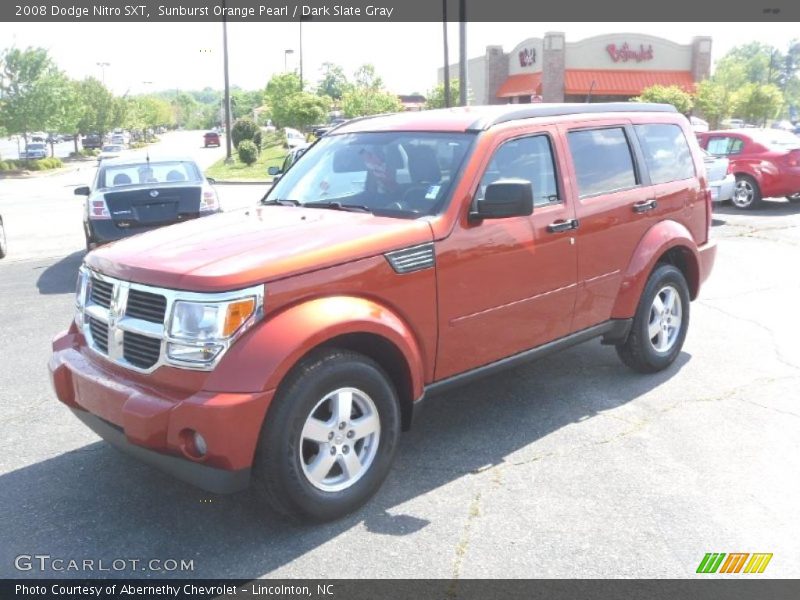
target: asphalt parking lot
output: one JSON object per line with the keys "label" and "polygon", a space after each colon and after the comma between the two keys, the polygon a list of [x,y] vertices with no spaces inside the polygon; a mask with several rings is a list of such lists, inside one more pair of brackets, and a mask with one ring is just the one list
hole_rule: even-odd
{"label": "asphalt parking lot", "polygon": [[[323,526],[290,526],[266,511],[250,493],[215,497],[174,480],[113,450],[77,421],[54,397],[46,373],[50,339],[72,319],[75,274],[83,255],[79,224],[39,207],[71,202],[68,191],[78,178],[65,176],[46,180],[0,181],[0,214],[27,215],[23,232],[8,235],[24,247],[0,265],[0,577],[42,577],[41,570],[17,571],[14,558],[22,554],[43,554],[66,559],[192,559],[192,572],[125,569],[101,576],[366,578],[691,577],[706,552],[767,552],[775,555],[762,577],[800,577],[800,408],[797,389],[800,378],[797,307],[800,296],[800,205],[776,200],[749,214],[724,206],[717,209],[713,234],[720,244],[715,271],[692,308],[689,334],[681,356],[667,372],[645,377],[626,370],[612,349],[594,341],[434,399],[413,431],[403,436],[395,467],[379,494],[357,514]],[[232,204],[246,205],[257,191],[227,190]],[[93,573],[44,571],[45,576],[88,576]]]}

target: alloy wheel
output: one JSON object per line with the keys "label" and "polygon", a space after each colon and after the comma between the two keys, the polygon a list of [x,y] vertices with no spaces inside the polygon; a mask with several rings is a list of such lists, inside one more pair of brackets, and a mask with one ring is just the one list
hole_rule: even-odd
{"label": "alloy wheel", "polygon": [[652,303],[648,323],[648,336],[653,347],[658,353],[667,353],[672,349],[680,333],[683,315],[681,299],[677,290],[672,285],[667,285],[656,294]]}
{"label": "alloy wheel", "polygon": [[735,192],[731,201],[739,208],[747,208],[752,204],[755,197],[755,190],[750,181],[744,179],[736,180]]}

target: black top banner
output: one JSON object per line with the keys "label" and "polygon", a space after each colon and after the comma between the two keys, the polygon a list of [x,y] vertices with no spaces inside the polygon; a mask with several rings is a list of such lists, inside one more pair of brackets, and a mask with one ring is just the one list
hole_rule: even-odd
{"label": "black top banner", "polygon": [[[310,20],[325,22],[419,22],[442,21],[443,2],[447,2],[447,17],[450,21],[493,22],[535,22],[554,21],[577,22],[627,22],[646,21],[669,22],[783,22],[800,21],[800,3],[796,0],[753,0],[749,2],[721,3],[717,0],[673,0],[657,2],[642,0],[568,0],[546,1],[504,0],[347,0],[306,0],[302,2],[271,0],[1,0],[0,5],[0,21],[14,22],[31,21],[69,22],[84,21],[107,22],[202,22],[206,21],[271,22]],[[466,7],[463,20],[460,10],[462,2]]]}

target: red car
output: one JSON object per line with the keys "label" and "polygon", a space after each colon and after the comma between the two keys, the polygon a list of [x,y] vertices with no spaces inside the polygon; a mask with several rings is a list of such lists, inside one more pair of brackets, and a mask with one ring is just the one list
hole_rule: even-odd
{"label": "red car", "polygon": [[213,132],[208,132],[204,134],[204,147],[208,147],[213,145],[215,146],[219,146],[221,145],[219,133],[211,131]]}
{"label": "red car", "polygon": [[776,197],[785,196],[791,200],[796,200],[800,195],[800,137],[790,132],[774,129],[734,129],[732,130],[710,131],[697,134],[700,145],[712,155],[727,157],[736,179],[736,188],[732,201],[738,209],[755,209],[764,197]]}
{"label": "red car", "polygon": [[[55,339],[49,367],[57,396],[84,423],[113,444],[193,484],[217,492],[232,492],[253,484],[264,499],[281,513],[326,521],[354,510],[374,494],[389,471],[402,431],[410,427],[423,400],[437,393],[590,339],[614,345],[621,360],[636,371],[650,374],[668,368],[679,355],[688,329],[691,305],[712,268],[716,247],[710,238],[711,198],[702,155],[687,119],[667,105],[619,104],[530,104],[402,113],[351,121],[319,139],[278,181],[256,209],[220,214],[135,236],[88,253],[80,270],[73,322]],[[493,411],[514,410],[487,396]],[[592,384],[575,372],[575,390]]]}

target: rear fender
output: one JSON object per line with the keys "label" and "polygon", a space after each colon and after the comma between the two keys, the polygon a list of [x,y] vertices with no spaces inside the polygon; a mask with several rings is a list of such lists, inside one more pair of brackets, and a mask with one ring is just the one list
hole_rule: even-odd
{"label": "rear fender", "polygon": [[692,300],[696,297],[699,287],[699,259],[695,241],[686,227],[675,221],[667,220],[658,223],[648,230],[637,246],[624,276],[611,317],[617,319],[630,318],[634,316],[641,295],[650,274],[659,260],[666,255],[678,257],[682,262],[679,266],[686,276]]}
{"label": "rear fender", "polygon": [[347,296],[336,296],[315,299],[293,306],[273,315],[267,315],[265,321],[254,328],[233,345],[218,367],[210,375],[204,388],[208,391],[243,392],[267,391],[276,388],[291,369],[311,350],[338,336],[357,333],[377,335],[387,340],[401,352],[407,364],[413,398],[422,397],[424,381],[424,367],[419,345],[409,326],[394,312],[385,306],[364,298]]}

